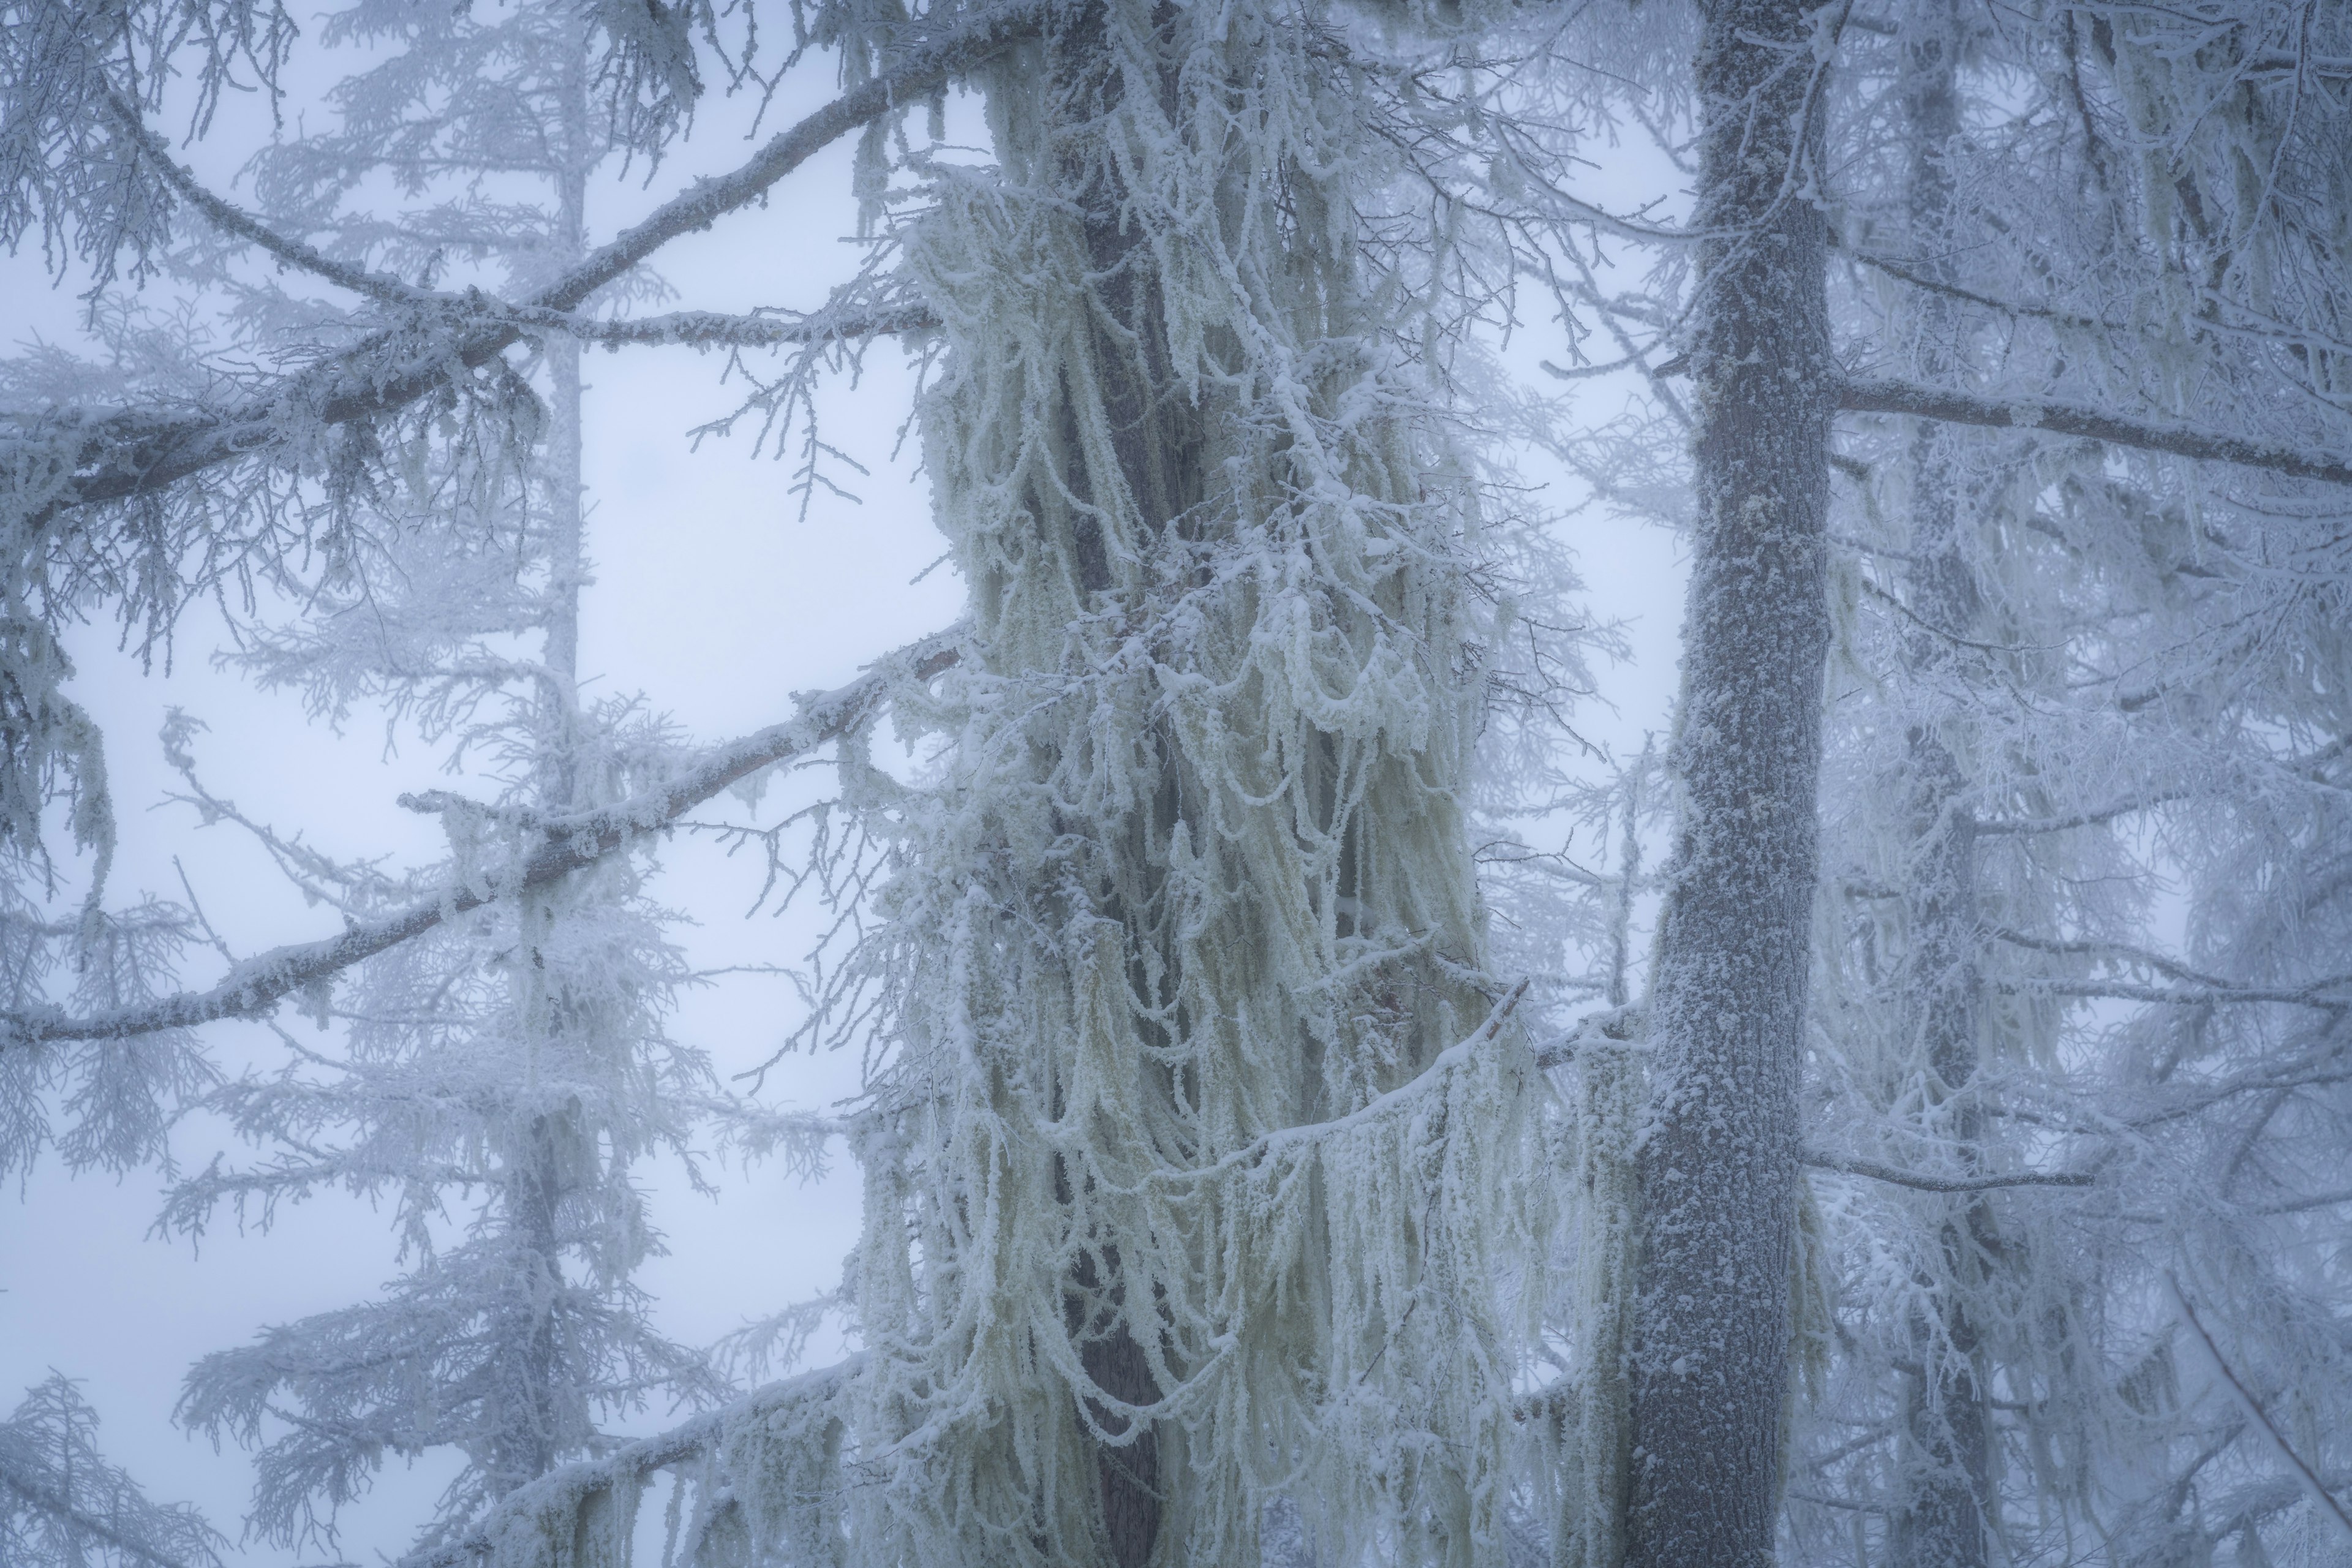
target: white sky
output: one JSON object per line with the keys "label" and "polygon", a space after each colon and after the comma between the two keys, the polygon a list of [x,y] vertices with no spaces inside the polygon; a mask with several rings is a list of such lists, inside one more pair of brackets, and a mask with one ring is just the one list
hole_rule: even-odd
{"label": "white sky", "polygon": [[[683,432],[734,404],[714,357],[678,349],[590,355],[587,451],[596,583],[585,600],[583,666],[612,691],[642,691],[697,740],[719,741],[785,717],[792,691],[836,686],[870,658],[954,619],[961,586],[946,569],[908,584],[941,550],[911,464],[888,458],[913,382],[893,347],[874,352],[862,386],[826,396],[827,436],[875,470],[859,506],[823,495],[800,521],[786,465],[752,458],[741,438],[690,451]],[[188,1364],[269,1324],[370,1298],[395,1270],[389,1215],[336,1195],[287,1212],[266,1237],[220,1229],[199,1250],[148,1237],[163,1184],[158,1172],[71,1181],[49,1160],[0,1212],[0,1412],[52,1367],[77,1378],[104,1420],[103,1444],[159,1500],[192,1500],[234,1537],[251,1478],[247,1462],[173,1429],[168,1415]],[[166,705],[180,704],[211,726],[196,752],[213,792],[333,853],[431,857],[437,829],[392,804],[402,791],[450,784],[425,747],[386,752],[383,723],[361,714],[341,738],[309,724],[292,698],[258,696],[207,666],[218,627],[192,617],[171,676],[143,676],[100,626],[77,639],[75,695],[105,724],[124,836],[115,889],[179,896],[175,855],[213,920],[240,955],[326,932],[326,911],[308,909],[228,826],[197,833],[185,807],[148,810],[171,784],[152,741]],[[718,1201],[694,1196],[674,1167],[645,1171],[673,1252],[644,1271],[666,1333],[698,1344],[833,1283],[857,1228],[854,1170],[803,1190],[774,1169],[725,1173]],[[813,306],[848,265],[847,146],[835,148],[780,186],[769,205],[672,245],[656,260],[686,307]],[[1683,585],[1678,553],[1664,532],[1593,513],[1567,525],[1593,616],[1627,621],[1635,662],[1597,672],[1616,712],[1588,704],[1579,727],[1626,753],[1664,725]],[[667,851],[656,897],[700,921],[685,937],[698,966],[796,962],[803,925],[740,916],[759,888],[760,868],[685,841]],[[724,1072],[756,1064],[793,1021],[791,988],[779,979],[737,976],[689,998],[672,1032],[711,1051]],[[362,1563],[402,1551],[454,1463],[390,1468],[373,1497],[346,1516],[342,1556]],[[604,233],[745,152],[723,104],[650,187],[617,187],[602,197]],[[0,330],[9,342],[71,335],[75,302],[20,258],[0,265]],[[772,1102],[821,1107],[855,1088],[856,1062],[801,1057],[769,1077]],[[212,1038],[227,1067],[271,1061],[276,1044],[257,1026],[218,1025]],[[225,1145],[219,1128],[192,1121],[173,1141],[176,1159],[197,1167]],[[771,130],[818,101],[831,84],[821,65],[779,104]],[[231,134],[187,154],[215,180],[242,162]],[[1514,359],[1561,358],[1558,331],[1536,322]],[[1580,410],[1597,419],[1616,412],[1626,389],[1593,383]],[[252,1547],[241,1558],[257,1565],[326,1560]],[[1611,166],[1601,185],[1639,184],[1633,168]],[[1556,484],[1537,499],[1550,507],[1573,498]]]}

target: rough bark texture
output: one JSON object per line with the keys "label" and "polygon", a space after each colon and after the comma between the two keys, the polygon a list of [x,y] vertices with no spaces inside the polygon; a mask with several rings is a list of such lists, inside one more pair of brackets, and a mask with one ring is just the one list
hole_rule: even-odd
{"label": "rough bark texture", "polygon": [[1691,359],[1698,391],[1696,466],[1699,510],[1685,625],[1682,710],[1671,762],[1684,799],[1654,976],[1652,1101],[1640,1157],[1642,1270],[1633,1363],[1633,1459],[1627,1561],[1640,1568],[1742,1568],[1771,1559],[1790,1376],[1790,1285],[1800,1174],[1797,1089],[1814,879],[1822,688],[1830,632],[1824,586],[1828,432],[1836,377],[1827,342],[1824,220],[1812,204],[1819,126],[1813,10],[1800,0],[1718,0],[1706,8],[1696,69],[1703,119],[1700,201],[1702,301]]}

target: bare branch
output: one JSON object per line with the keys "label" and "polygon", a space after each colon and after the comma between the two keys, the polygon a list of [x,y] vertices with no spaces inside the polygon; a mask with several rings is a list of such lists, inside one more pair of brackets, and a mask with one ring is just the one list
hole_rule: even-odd
{"label": "bare branch", "polygon": [[2265,443],[2181,425],[2128,418],[2078,405],[2017,397],[2000,400],[1946,388],[1884,379],[1846,379],[1837,394],[1839,408],[1846,412],[1901,415],[1993,428],[2038,429],[2196,459],[2226,462],[2338,485],[2352,486],[2352,465],[2332,455]]}
{"label": "bare branch", "polygon": [[796,717],[719,748],[669,784],[605,808],[543,823],[540,847],[507,867],[377,920],[349,924],[341,936],[274,949],[236,966],[213,987],[101,1014],[76,1018],[56,1008],[0,1016],[0,1049],[60,1040],[116,1039],[266,1013],[285,997],[501,897],[547,885],[672,822],[688,811],[764,766],[813,751],[864,722],[900,680],[926,680],[958,662],[959,626],[900,649],[850,683],[804,702]]}

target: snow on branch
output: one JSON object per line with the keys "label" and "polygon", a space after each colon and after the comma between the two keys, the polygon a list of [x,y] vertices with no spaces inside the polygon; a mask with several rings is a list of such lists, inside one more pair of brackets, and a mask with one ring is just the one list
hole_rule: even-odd
{"label": "snow on branch", "polygon": [[539,825],[540,846],[501,869],[483,874],[382,919],[350,923],[339,937],[277,948],[238,964],[210,989],[181,993],[131,1007],[77,1017],[55,1008],[0,1016],[0,1047],[37,1046],[57,1040],[117,1039],[264,1013],[282,999],[494,900],[549,884],[652,832],[764,766],[811,752],[864,723],[901,680],[925,681],[957,662],[961,625],[908,646],[878,661],[856,680],[804,701],[795,717],[720,747],[666,785],[595,811],[549,819]]}
{"label": "snow on branch", "polygon": [[2295,1452],[2270,1417],[2229,1365],[2176,1279],[2168,1273],[2165,1279],[2181,1319],[2206,1352],[2224,1384],[2247,1418],[2269,1437],[2273,1447],[2301,1482],[2320,1511],[2332,1520],[2352,1541],[2352,1513],[2325,1487],[2307,1463]]}
{"label": "snow on branch", "polygon": [[[771,1516],[790,1512],[796,1503],[822,1526],[838,1481],[832,1479],[842,1436],[841,1397],[863,1365],[864,1356],[853,1356],[837,1364],[766,1385],[741,1399],[597,1459],[563,1466],[509,1493],[455,1539],[419,1550],[400,1560],[394,1568],[464,1568],[467,1565],[533,1564],[535,1568],[570,1568],[575,1562],[625,1565],[630,1560],[635,1515],[643,1487],[659,1471],[697,1464],[694,1516],[671,1563],[695,1564],[707,1542],[724,1549],[747,1529],[756,1548],[782,1536],[792,1539],[811,1521],[772,1517],[730,1521],[728,1513],[757,1509]],[[754,1483],[787,1469],[794,1482],[777,1496]],[[804,1468],[813,1458],[823,1477]],[[744,1474],[751,1466],[771,1474]],[[751,1560],[772,1560],[755,1550]],[[764,1452],[779,1443],[784,1453]]]}
{"label": "snow on branch", "polygon": [[1015,0],[906,52],[898,63],[772,138],[751,159],[728,174],[702,180],[589,256],[518,309],[470,294],[436,300],[413,321],[384,329],[315,368],[301,372],[219,414],[163,419],[131,409],[79,423],[69,435],[77,477],[50,494],[43,514],[151,494],[201,471],[277,446],[289,427],[289,413],[301,410],[328,426],[355,423],[398,410],[446,382],[454,369],[478,370],[537,327],[570,331],[569,313],[670,241],[751,204],[821,150],[898,108],[920,101],[947,82],[1036,30],[1044,8],[1034,0]]}
{"label": "snow on branch", "polygon": [[246,240],[287,265],[388,305],[466,319],[478,328],[510,327],[520,333],[555,332],[608,346],[771,347],[836,342],[936,329],[938,316],[919,302],[862,314],[843,315],[833,310],[806,313],[681,311],[638,319],[606,320],[539,303],[511,304],[473,291],[458,294],[420,288],[392,276],[336,260],[273,227],[208,189],[191,170],[172,158],[167,146],[120,95],[110,95],[107,104],[162,174],[165,184],[225,234]]}
{"label": "snow on branch", "polygon": [[92,1568],[219,1568],[224,1541],[190,1505],[152,1503],[124,1470],[108,1462],[96,1446],[97,1415],[70,1380],[55,1373],[28,1390],[23,1403],[0,1424],[0,1561],[30,1568],[38,1563],[79,1564]]}
{"label": "snow on branch", "polygon": [[1845,412],[1900,415],[1994,428],[2040,429],[2189,458],[2225,462],[2337,485],[2352,486],[2352,463],[2331,454],[2262,442],[2178,424],[2129,418],[2078,405],[2022,397],[1997,398],[1918,384],[1875,378],[1848,378],[1837,392],[1838,406]]}
{"label": "snow on branch", "polygon": [[1808,1149],[1801,1153],[1801,1162],[1807,1166],[1862,1176],[1916,1190],[1943,1193],[1971,1193],[2027,1186],[2085,1187],[2095,1184],[2095,1174],[2078,1172],[2040,1173],[2030,1172],[1973,1177],[1945,1177],[1907,1171],[1872,1161],[1832,1155]]}

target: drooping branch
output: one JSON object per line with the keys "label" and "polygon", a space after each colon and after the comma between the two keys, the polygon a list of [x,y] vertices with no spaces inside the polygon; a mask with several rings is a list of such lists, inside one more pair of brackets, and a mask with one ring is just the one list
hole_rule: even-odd
{"label": "drooping branch", "polygon": [[2108,963],[2148,967],[2188,984],[2220,990],[2236,989],[2232,981],[2209,974],[2147,950],[2124,944],[2079,939],[2048,938],[2003,927],[1991,927],[1985,933],[1997,940],[2031,950],[2058,954],[2090,956]]}
{"label": "drooping branch", "polygon": [[156,1551],[111,1526],[108,1521],[75,1507],[68,1499],[0,1465],[0,1489],[18,1498],[26,1506],[66,1522],[72,1531],[89,1536],[149,1568],[194,1568],[191,1563]]}
{"label": "drooping branch", "polygon": [[[698,1415],[667,1432],[632,1443],[602,1458],[563,1466],[509,1493],[455,1540],[413,1552],[398,1562],[395,1568],[449,1568],[497,1560],[510,1531],[530,1533],[553,1521],[561,1525],[559,1539],[568,1544],[574,1539],[574,1522],[597,1495],[643,1482],[658,1471],[715,1453],[731,1434],[771,1425],[836,1400],[865,1362],[863,1355],[855,1355],[835,1365],[772,1384],[728,1405]],[[544,1561],[534,1553],[525,1560]]]}
{"label": "drooping branch", "polygon": [[446,383],[456,369],[478,369],[527,335],[536,312],[564,316],[672,240],[750,205],[815,153],[898,107],[919,100],[1037,28],[1041,0],[1014,0],[929,44],[909,49],[897,65],[772,137],[751,159],[728,174],[700,181],[582,261],[518,309],[468,295],[455,306],[436,303],[414,321],[383,330],[313,369],[292,375],[220,415],[163,420],[131,410],[79,426],[76,479],[47,501],[43,515],[154,492],[208,468],[267,448],[278,441],[290,410],[306,411],[325,426],[350,424],[396,411]]}
{"label": "drooping branch", "polygon": [[2262,442],[2179,424],[2130,418],[2080,405],[2021,397],[1994,398],[1946,388],[1879,378],[1846,378],[1838,389],[1838,407],[1844,412],[1899,415],[1993,428],[2039,429],[2194,459],[2225,462],[2337,485],[2352,486],[2352,463],[2332,454]]}
{"label": "drooping branch", "polygon": [[189,169],[173,159],[163,139],[149,127],[137,109],[115,92],[107,94],[107,107],[145,153],[167,186],[204,215],[216,229],[260,247],[288,266],[317,275],[342,288],[389,304],[411,307],[457,302],[454,299],[413,287],[401,280],[335,260],[306,244],[284,235],[214,193]]}
{"label": "drooping branch", "polygon": [[2002,981],[1997,988],[2013,994],[2046,994],[2198,1007],[2228,1005],[2275,1004],[2338,1011],[2352,1007],[2352,994],[2342,994],[2352,984],[2352,974],[2329,976],[2299,987],[2263,987],[2229,984],[2210,985],[2189,984],[2169,989],[2110,983],[2046,980]]}
{"label": "drooping branch", "polygon": [[1832,1155],[1808,1148],[1801,1155],[1801,1163],[1808,1166],[1862,1176],[1916,1190],[1940,1193],[1975,1193],[2009,1188],[2037,1186],[2062,1187],[2086,1187],[2095,1184],[2094,1173],[2076,1172],[2043,1173],[2030,1172],[1973,1177],[1942,1177],[1907,1171],[1872,1161]]}
{"label": "drooping branch", "polygon": [[289,995],[502,897],[549,884],[677,820],[682,814],[763,767],[813,751],[865,722],[900,680],[924,681],[957,662],[960,626],[904,647],[873,666],[856,680],[804,702],[796,717],[719,748],[669,784],[603,809],[549,820],[539,827],[540,846],[509,863],[375,921],[350,923],[340,936],[278,948],[238,964],[212,987],[97,1015],[75,1016],[55,1008],[0,1016],[0,1049],[65,1040],[116,1039],[265,1013]]}

